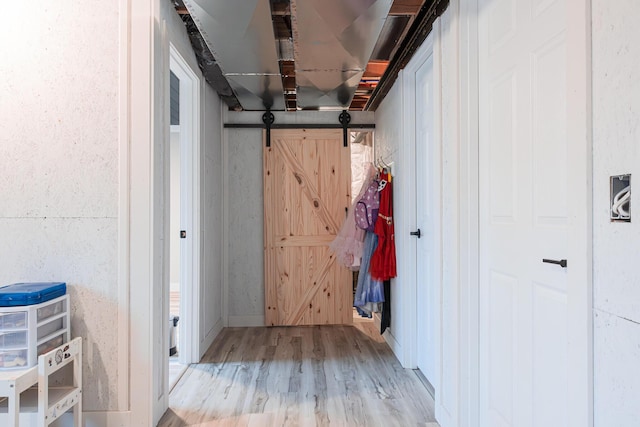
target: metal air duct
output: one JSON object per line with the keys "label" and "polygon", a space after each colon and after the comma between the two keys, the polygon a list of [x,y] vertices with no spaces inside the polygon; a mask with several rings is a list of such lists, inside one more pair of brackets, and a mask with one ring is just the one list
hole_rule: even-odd
{"label": "metal air duct", "polygon": [[359,84],[393,1],[394,0],[291,0],[291,7],[298,106],[304,109],[348,108]]}
{"label": "metal air duct", "polygon": [[184,0],[185,5],[199,29],[208,46],[242,106],[246,110],[285,110],[282,82],[276,48],[269,0],[244,0],[240,1],[220,0]]}

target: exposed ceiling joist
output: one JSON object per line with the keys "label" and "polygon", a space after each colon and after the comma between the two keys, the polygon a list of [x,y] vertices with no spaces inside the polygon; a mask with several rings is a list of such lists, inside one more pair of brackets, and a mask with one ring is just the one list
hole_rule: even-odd
{"label": "exposed ceiling joist", "polygon": [[[448,0],[248,0],[241,3],[224,0],[172,0],[178,13],[184,20],[205,77],[232,109],[264,110],[268,108],[289,110],[329,108],[359,110],[375,110],[394,82],[398,72],[408,61],[430,30],[434,19],[446,8]],[[276,66],[263,67],[258,65],[267,63],[265,54],[275,45]],[[270,22],[264,20],[265,15],[270,17]]]}
{"label": "exposed ceiling joist", "polygon": [[425,0],[395,0],[388,15],[417,15]]}
{"label": "exposed ceiling joist", "polygon": [[446,9],[450,0],[427,0],[420,10],[411,28],[401,43],[383,76],[379,84],[373,92],[365,108],[366,110],[375,111],[386,95],[392,87],[397,78],[399,71],[404,68],[427,37],[431,30],[435,21]]}
{"label": "exposed ceiling joist", "polygon": [[360,82],[384,24],[393,0],[373,0],[349,2],[342,0],[291,0],[290,5],[291,12],[296,75],[298,108],[307,109],[322,109],[327,108],[348,109]]}

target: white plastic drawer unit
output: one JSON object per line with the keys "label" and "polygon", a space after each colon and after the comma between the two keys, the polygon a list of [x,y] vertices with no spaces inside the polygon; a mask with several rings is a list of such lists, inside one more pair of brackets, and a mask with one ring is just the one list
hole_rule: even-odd
{"label": "white plastic drawer unit", "polygon": [[38,356],[70,340],[69,301],[69,295],[64,295],[55,299],[38,304],[26,306],[0,307],[0,369],[19,369],[36,366]]}

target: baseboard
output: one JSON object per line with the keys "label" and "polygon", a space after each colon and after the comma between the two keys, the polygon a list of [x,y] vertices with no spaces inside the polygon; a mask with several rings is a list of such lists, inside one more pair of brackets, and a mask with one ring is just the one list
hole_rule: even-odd
{"label": "baseboard", "polygon": [[421,370],[417,368],[413,370],[416,375],[425,387],[430,395],[434,400],[435,402],[435,388],[422,372]]}
{"label": "baseboard", "polygon": [[209,348],[215,339],[222,330],[224,326],[223,319],[219,318],[215,324],[208,332],[204,339],[200,345],[200,353],[199,358],[201,359],[202,357]]}
{"label": "baseboard", "polygon": [[381,330],[382,316],[382,314],[380,313],[373,313],[373,321],[375,326],[377,330]]}
{"label": "baseboard", "polygon": [[403,361],[402,346],[398,342],[394,336],[389,328],[387,328],[383,335],[384,339],[392,350],[394,354],[399,361]]}
{"label": "baseboard", "polygon": [[229,316],[228,323],[229,327],[261,327],[265,326],[264,319],[264,315],[260,315],[256,316]]}
{"label": "baseboard", "polygon": [[84,427],[129,427],[131,424],[131,412],[127,411],[118,412],[116,411],[102,411],[98,412],[83,412],[84,423]]}

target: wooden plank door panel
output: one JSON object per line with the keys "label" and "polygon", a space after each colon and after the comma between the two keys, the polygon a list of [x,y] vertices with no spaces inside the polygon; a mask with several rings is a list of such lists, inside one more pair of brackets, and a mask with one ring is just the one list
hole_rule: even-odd
{"label": "wooden plank door panel", "polygon": [[340,130],[271,130],[271,146],[264,149],[265,296],[265,321],[267,325],[349,324],[352,319],[352,303],[351,272],[337,264],[328,246],[335,237],[345,217],[345,210],[350,200],[350,150],[342,146],[342,135]]}

